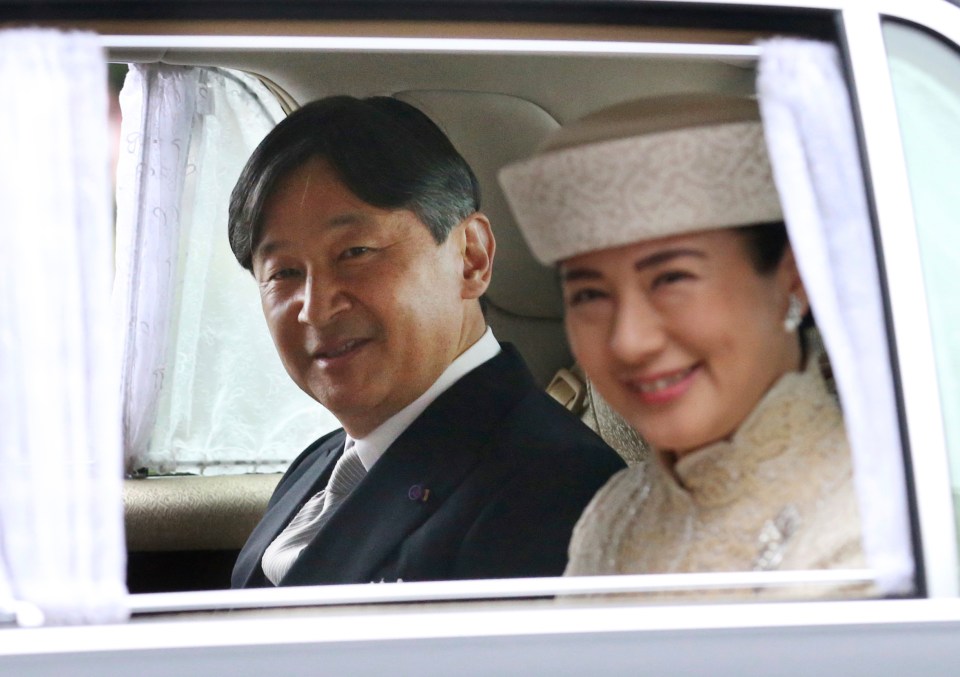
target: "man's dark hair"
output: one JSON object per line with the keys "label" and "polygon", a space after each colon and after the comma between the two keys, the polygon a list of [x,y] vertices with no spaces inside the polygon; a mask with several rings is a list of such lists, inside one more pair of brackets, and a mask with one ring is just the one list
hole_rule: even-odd
{"label": "man's dark hair", "polygon": [[455,225],[479,209],[479,183],[469,166],[440,129],[424,113],[404,102],[388,97],[357,98],[346,96],[333,96],[309,103],[278,124],[256,148],[243,170],[231,194],[228,224],[229,241],[234,254],[243,267],[252,271],[252,254],[262,235],[262,220],[265,205],[281,180],[311,159],[320,158],[328,162],[342,183],[356,196],[367,204],[384,209],[409,209],[424,223],[437,243],[443,243]]}

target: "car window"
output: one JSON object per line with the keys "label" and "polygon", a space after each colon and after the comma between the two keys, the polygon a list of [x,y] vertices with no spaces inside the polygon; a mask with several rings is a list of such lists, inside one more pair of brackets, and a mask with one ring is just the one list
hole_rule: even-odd
{"label": "car window", "polygon": [[[176,205],[186,224],[172,244],[173,281],[163,296],[171,302],[163,323],[171,331],[159,354],[160,372],[152,362],[142,382],[162,386],[153,393],[155,421],[140,408],[145,452],[131,457],[130,470],[206,474],[283,469],[291,456],[337,424],[288,382],[266,332],[253,281],[234,262],[224,234],[226,204],[235,176],[257,143],[288,108],[331,93],[388,94],[416,104],[435,120],[478,168],[503,248],[498,253],[497,278],[505,282],[491,290],[491,321],[500,337],[517,341],[544,383],[555,369],[570,365],[551,271],[535,267],[495,186],[495,174],[503,165],[531,152],[548,132],[593,110],[633,98],[684,91],[753,94],[758,50],[753,40],[791,27],[777,21],[768,30],[740,33],[730,31],[630,33],[598,43],[586,41],[596,35],[576,33],[570,42],[545,43],[527,26],[512,27],[522,39],[512,43],[486,41],[452,46],[429,41],[385,42],[381,36],[355,41],[344,37],[295,39],[279,35],[215,40],[208,36],[104,36],[112,60],[132,63],[145,79],[156,65],[195,79],[204,98],[193,103],[183,125],[189,132]],[[472,596],[533,596],[563,592],[612,592],[622,587],[661,593],[665,590],[709,591],[717,587],[750,590],[781,586],[789,597],[806,586],[862,583],[870,573],[858,570],[842,572],[762,572],[622,580],[602,583],[575,580],[518,586],[512,594],[496,588],[457,589],[436,598],[461,599]],[[394,601],[418,594],[413,590],[358,595],[362,601]],[[774,543],[790,525],[790,519],[772,524],[764,537]],[[137,135],[122,135],[121,150],[136,159]],[[196,526],[202,551],[206,521],[202,511],[186,520]],[[813,35],[832,36],[821,22]],[[157,59],[143,58],[143,50],[157,50]],[[277,402],[277,410],[262,410],[266,400]],[[551,34],[562,38],[565,30],[553,26]],[[127,250],[118,235],[118,252]],[[219,507],[228,515],[234,504]],[[132,218],[132,229],[144,223]]]}
{"label": "car window", "polygon": [[960,195],[955,178],[960,175],[960,157],[955,151],[960,145],[960,52],[935,34],[919,27],[891,20],[884,23],[884,32],[906,162],[929,307],[944,427],[950,459],[951,477],[955,507],[960,510],[960,298],[956,293],[956,272],[960,263],[960,247],[957,243],[957,215],[960,211]]}
{"label": "car window", "polygon": [[[491,213],[501,245],[495,283],[490,292],[490,321],[500,338],[517,342],[522,352],[535,360],[564,343],[560,316],[550,295],[557,290],[549,272],[536,267],[514,229],[494,179],[497,171],[505,164],[530,152],[549,131],[590,111],[621,100],[675,91],[681,81],[698,90],[743,93],[754,90],[756,46],[737,44],[704,45],[673,43],[656,47],[620,42],[617,48],[635,51],[617,59],[578,55],[576,46],[547,57],[537,54],[537,45],[518,47],[517,54],[476,54],[470,48],[454,49],[443,64],[448,71],[432,72],[436,62],[427,43],[412,42],[388,58],[356,44],[340,48],[336,40],[303,43],[289,67],[274,58],[263,63],[255,52],[240,51],[211,56],[190,51],[189,44],[171,52],[168,59],[197,65],[212,61],[241,65],[286,93],[284,99],[302,103],[316,97],[345,90],[361,94],[386,92],[419,106],[443,128],[478,171],[485,196],[484,209]],[[179,314],[171,321],[181,347],[170,349],[168,379],[175,385],[183,370],[183,388],[165,388],[160,400],[158,421],[152,441],[157,453],[181,452],[191,408],[212,410],[224,418],[200,417],[196,430],[203,442],[218,438],[209,428],[233,422],[244,407],[260,406],[262,391],[228,387],[223,401],[191,372],[200,364],[212,364],[214,380],[223,376],[224,363],[232,373],[241,362],[228,363],[231,329],[178,327],[177,323],[196,322],[203,305],[192,297],[198,284],[186,276],[222,277],[225,315],[243,315],[245,340],[263,323],[252,284],[236,267],[222,237],[224,209],[210,209],[200,221],[200,245],[181,238],[188,245],[181,249],[176,298]],[[191,142],[191,161],[183,196],[186,202],[201,194],[223,201],[230,182],[202,191],[191,185],[206,160]],[[194,457],[186,456],[178,468],[208,472],[211,466],[239,464],[203,450]],[[567,97],[548,85],[575,76],[591,88],[590,96]],[[235,173],[269,125],[261,115],[262,128],[236,144]],[[767,585],[784,586],[788,597],[811,578],[802,574],[793,582],[771,575]],[[222,246],[223,262],[201,259],[190,272],[191,257],[214,246]],[[286,453],[294,453],[326,430],[316,428],[303,442],[284,442]],[[567,364],[561,351],[542,371],[541,377]],[[223,82],[225,70],[201,67],[204,78]],[[277,361],[270,341],[260,346],[259,360]],[[610,80],[591,81],[583,78],[592,68],[603,68]],[[771,523],[769,551],[776,550],[781,527]],[[230,82],[241,78],[247,91],[257,83],[252,77],[232,72]],[[490,85],[491,69],[502,68],[504,76],[495,88]],[[651,55],[654,49],[673,50],[685,56]],[[732,587],[764,585],[758,577]],[[277,416],[273,410],[263,420],[271,425]],[[846,580],[860,580],[861,574],[843,574]],[[541,74],[537,79],[524,74],[523,69]],[[218,321],[240,321],[235,317],[217,317]],[[283,469],[283,459],[275,458],[275,468]],[[702,585],[690,579],[684,584],[692,588]],[[211,146],[219,151],[225,144],[219,140]],[[639,585],[657,590],[658,582]]]}

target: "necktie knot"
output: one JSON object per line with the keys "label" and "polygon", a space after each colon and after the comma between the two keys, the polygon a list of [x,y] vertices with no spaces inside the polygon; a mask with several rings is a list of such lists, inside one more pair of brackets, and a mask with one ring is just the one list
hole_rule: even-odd
{"label": "necktie knot", "polygon": [[333,469],[329,482],[325,490],[326,496],[323,509],[321,515],[332,511],[346,498],[365,475],[366,471],[360,459],[355,442],[351,439],[350,442]]}

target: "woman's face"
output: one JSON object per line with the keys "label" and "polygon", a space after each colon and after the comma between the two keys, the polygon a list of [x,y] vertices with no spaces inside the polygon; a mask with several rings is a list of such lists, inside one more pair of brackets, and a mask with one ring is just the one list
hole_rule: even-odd
{"label": "woman's face", "polygon": [[682,454],[731,436],[781,374],[800,368],[801,354],[796,334],[786,332],[783,326],[791,292],[797,295],[806,311],[806,298],[792,254],[789,249],[775,271],[762,277],[752,266],[743,236],[727,229],[664,238],[580,255],[564,261],[560,267],[566,312],[566,326],[573,352],[600,394],[654,447]]}

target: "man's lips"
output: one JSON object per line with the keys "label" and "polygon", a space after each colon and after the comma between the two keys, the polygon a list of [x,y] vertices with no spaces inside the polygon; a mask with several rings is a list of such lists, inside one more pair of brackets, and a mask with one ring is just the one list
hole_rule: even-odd
{"label": "man's lips", "polygon": [[342,357],[358,349],[370,341],[364,338],[354,338],[348,340],[328,343],[311,353],[314,360],[333,360],[337,358]]}

